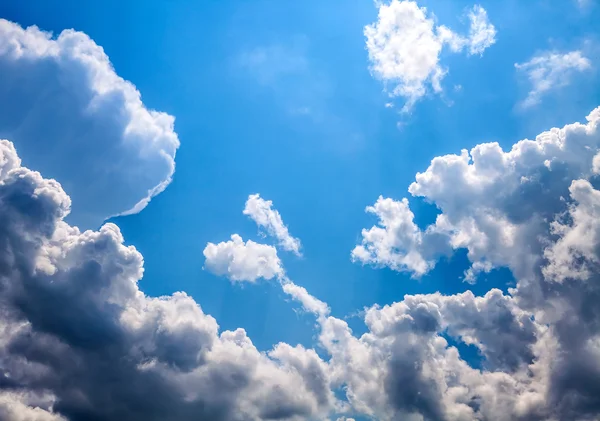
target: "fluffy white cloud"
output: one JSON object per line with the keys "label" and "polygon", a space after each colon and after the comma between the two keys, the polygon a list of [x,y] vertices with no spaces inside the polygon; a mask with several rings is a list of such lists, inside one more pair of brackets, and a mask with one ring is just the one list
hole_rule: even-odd
{"label": "fluffy white cloud", "polygon": [[147,109],[134,85],[118,76],[103,49],[81,31],[65,30],[55,38],[35,27],[24,28],[0,18],[0,101],[6,105],[0,115],[0,138],[9,138],[17,144],[24,163],[59,181],[74,200],[73,211],[69,218],[71,222],[84,228],[97,227],[108,217],[119,214],[134,213],[144,208],[153,196],[161,192],[170,183],[175,167],[174,158],[180,142],[173,128],[174,118],[168,114]]}
{"label": "fluffy white cloud", "polygon": [[374,206],[368,206],[365,211],[377,215],[380,221],[380,226],[374,226],[369,229],[363,229],[362,234],[363,239],[361,245],[356,246],[352,253],[352,260],[367,264],[372,264],[378,266],[386,266],[399,271],[407,270],[418,276],[428,272],[435,264],[435,257],[441,253],[446,246],[444,233],[439,234],[432,228],[422,232],[414,222],[414,215],[410,209],[408,200],[396,201],[380,196]]}
{"label": "fluffy white cloud", "polygon": [[294,252],[296,255],[300,255],[301,243],[299,239],[291,236],[286,225],[284,224],[281,216],[277,210],[272,207],[272,201],[262,199],[258,193],[248,196],[243,213],[251,218],[261,228],[265,229],[268,234],[274,237],[279,241],[279,245],[285,250]]}
{"label": "fluffy white cloud", "polygon": [[[465,247],[473,266],[466,274],[468,281],[475,281],[478,272],[488,271],[494,267],[508,266],[519,278],[532,277],[539,266],[543,245],[538,238],[550,235],[548,220],[553,220],[555,215],[568,209],[564,198],[569,197],[569,187],[572,180],[592,176],[594,172],[594,157],[600,146],[600,107],[587,116],[587,124],[570,124],[561,129],[555,128],[541,134],[534,140],[521,140],[506,152],[496,143],[486,143],[475,146],[470,152],[463,150],[460,155],[447,155],[434,158],[426,172],[416,174],[416,181],[409,186],[410,194],[424,198],[437,206],[441,212],[434,224],[421,232],[412,221],[413,216],[408,206],[408,201],[396,202],[390,199],[380,199],[374,208],[384,228],[376,227],[363,231],[363,243],[352,252],[354,258],[366,263],[388,266],[396,270],[407,270],[419,275],[431,268],[437,253]],[[384,212],[382,205],[388,203],[395,212]],[[436,241],[424,241],[430,237]]]}
{"label": "fluffy white cloud", "polygon": [[393,97],[399,96],[405,98],[404,111],[409,111],[420,98],[426,94],[429,86],[437,93],[442,92],[441,81],[447,71],[440,63],[440,53],[447,44],[452,51],[458,52],[466,48],[470,54],[480,54],[495,42],[495,28],[489,21],[485,9],[476,5],[468,14],[470,22],[470,30],[468,36],[462,36],[442,25],[436,25],[434,18],[424,7],[419,7],[415,1],[393,0],[389,3],[379,3],[378,21],[365,27],[366,43],[373,75],[384,82],[389,93]]}
{"label": "fluffy white cloud", "polygon": [[[387,261],[368,261],[418,273],[418,267],[405,259],[411,253],[423,254],[432,250],[418,240],[429,232],[445,233],[449,247],[468,249],[473,266],[468,274],[474,281],[478,271],[503,266],[510,268],[518,283],[508,296],[495,289],[481,298],[469,293],[445,296],[439,294],[407,296],[401,302],[367,311],[365,319],[370,332],[355,339],[345,323],[330,317],[321,326],[321,340],[332,356],[330,361],[334,380],[345,383],[351,406],[380,419],[490,420],[539,419],[595,420],[600,410],[597,392],[600,387],[600,314],[598,310],[600,261],[600,193],[596,188],[595,157],[600,147],[600,111],[599,107],[589,115],[587,124],[572,124],[543,133],[534,140],[522,140],[505,153],[497,144],[483,144],[461,154],[436,157],[425,173],[419,173],[408,191],[437,205],[441,212],[434,225],[421,232],[415,225],[407,201],[378,200],[380,225],[364,232],[363,248],[390,252]],[[483,358],[483,370],[474,370],[466,365],[440,333],[477,347]]]}
{"label": "fluffy white cloud", "polygon": [[230,241],[214,244],[209,242],[203,252],[205,259],[205,268],[214,273],[221,276],[226,276],[233,281],[242,281],[255,282],[258,278],[263,278],[268,280],[283,274],[283,270],[275,248],[271,246],[257,243],[249,240],[245,243],[239,235],[233,234]]}
{"label": "fluffy white cloud", "polygon": [[[519,282],[507,295],[495,289],[480,297],[471,293],[408,295],[400,302],[365,310],[366,333],[357,337],[345,321],[333,316],[329,306],[286,277],[275,248],[232,236],[231,241],[206,245],[206,268],[240,282],[277,278],[286,293],[317,317],[319,351],[328,354],[324,360],[314,349],[282,343],[265,352],[258,351],[242,328],[226,332],[188,295],[181,292],[163,297],[148,297],[137,287],[143,273],[143,256],[132,246],[126,246],[118,226],[108,223],[96,231],[83,231],[65,222],[72,202],[59,183],[23,166],[12,143],[0,140],[0,419],[14,421],[142,420],[147,421],[243,421],[336,419],[348,421],[365,416],[381,420],[433,421],[596,420],[600,411],[600,236],[597,158],[600,145],[600,107],[589,114],[587,124],[572,124],[517,143],[507,153],[496,144],[480,144],[468,152],[435,158],[425,172],[418,174],[409,191],[436,204],[442,213],[426,231],[417,228],[407,200],[380,199],[367,210],[379,217],[379,225],[363,232],[363,242],[353,253],[358,261],[421,273],[432,268],[439,254],[467,247],[474,272],[507,265]],[[470,367],[447,338],[476,347],[483,359],[480,370]],[[344,390],[348,402],[338,402],[333,391]]]}
{"label": "fluffy white cloud", "polygon": [[592,277],[600,267],[600,192],[594,189],[588,180],[574,180],[569,188],[570,195],[574,202],[570,207],[565,218],[566,222],[556,221],[551,224],[552,233],[561,238],[544,251],[548,263],[543,270],[546,278],[561,282],[570,279],[586,280]]}
{"label": "fluffy white cloud", "polygon": [[515,68],[520,72],[524,73],[531,84],[531,88],[526,99],[521,102],[521,107],[529,107],[538,104],[543,96],[552,90],[558,89],[569,85],[574,74],[578,72],[582,72],[591,68],[591,62],[583,55],[581,51],[572,51],[567,53],[549,52],[545,52],[534,57],[530,60],[524,63],[516,63]]}

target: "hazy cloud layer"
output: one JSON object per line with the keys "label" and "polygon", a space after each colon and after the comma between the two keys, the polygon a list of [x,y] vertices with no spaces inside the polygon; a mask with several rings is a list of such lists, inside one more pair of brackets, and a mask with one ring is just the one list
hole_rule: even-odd
{"label": "hazy cloud layer", "polygon": [[554,90],[560,89],[569,85],[576,74],[591,69],[591,63],[589,59],[583,55],[581,51],[576,51],[565,53],[561,53],[552,51],[539,54],[524,63],[516,63],[515,68],[520,72],[525,74],[531,86],[527,96],[521,103],[521,107],[526,108],[539,104],[543,96]]}
{"label": "hazy cloud layer", "polygon": [[103,49],[81,31],[65,30],[56,37],[35,27],[24,28],[0,18],[0,101],[11,106],[4,107],[0,116],[0,138],[9,138],[18,145],[20,154],[26,164],[61,182],[65,189],[74,200],[71,222],[83,228],[96,228],[108,217],[125,213],[136,213],[145,207],[151,198],[162,191],[170,183],[175,167],[174,158],[180,142],[173,128],[174,119],[171,115],[146,108],[135,86],[117,75]]}

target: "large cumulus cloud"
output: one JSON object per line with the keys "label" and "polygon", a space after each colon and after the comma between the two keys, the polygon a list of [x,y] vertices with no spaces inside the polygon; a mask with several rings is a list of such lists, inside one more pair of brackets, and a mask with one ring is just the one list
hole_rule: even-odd
{"label": "large cumulus cloud", "polygon": [[135,86],[117,75],[103,49],[81,31],[65,30],[56,37],[35,27],[24,28],[0,18],[0,101],[4,105],[0,114],[0,138],[10,138],[19,148],[19,152],[26,165],[41,171],[44,175],[58,180],[74,200],[73,211],[69,218],[71,222],[84,228],[97,228],[107,217],[143,209],[151,198],[162,191],[170,183],[175,167],[174,160],[179,141],[174,129],[174,119],[171,115],[146,108]]}
{"label": "large cumulus cloud", "polygon": [[216,320],[204,313],[198,304],[184,293],[158,298],[146,297],[136,285],[143,272],[143,258],[133,246],[125,246],[118,227],[108,223],[98,231],[81,231],[63,221],[70,208],[70,200],[59,184],[21,166],[11,143],[4,141],[0,143],[0,310],[0,362],[1,372],[0,415],[9,420],[230,420],[302,419],[315,417],[331,408],[333,399],[326,365],[313,350],[281,344],[267,354],[257,351],[243,329],[220,332]]}
{"label": "large cumulus cloud", "polygon": [[375,206],[367,208],[379,217],[380,225],[363,231],[363,243],[353,251],[353,257],[364,263],[388,266],[396,270],[406,270],[419,275],[431,269],[435,264],[435,256],[450,249],[466,248],[473,267],[467,272],[467,280],[475,281],[478,273],[497,267],[508,266],[520,278],[533,276],[539,267],[544,245],[540,238],[550,235],[550,223],[557,213],[566,211],[569,197],[569,187],[574,179],[593,177],[595,171],[594,160],[600,146],[600,107],[588,115],[586,124],[575,123],[541,133],[536,139],[519,141],[507,152],[496,143],[485,143],[475,146],[471,151],[463,150],[460,155],[447,155],[434,158],[427,170],[416,175],[416,181],[410,185],[409,192],[436,205],[441,212],[435,223],[422,232],[414,223],[408,200],[379,199]]}
{"label": "large cumulus cloud", "polygon": [[[418,174],[409,191],[436,204],[441,212],[435,223],[423,231],[416,227],[407,200],[380,199],[370,210],[380,218],[380,225],[363,231],[363,243],[353,251],[354,258],[363,262],[421,274],[435,266],[435,252],[466,247],[472,266],[465,279],[475,282],[479,271],[507,266],[518,280],[507,296],[496,289],[480,298],[468,293],[451,296],[406,296],[403,302],[367,311],[366,320],[370,332],[357,340],[350,335],[347,325],[340,321],[323,326],[322,337],[334,338],[342,332],[347,339],[345,346],[340,348],[341,341],[331,341],[331,347],[341,355],[362,355],[369,359],[382,353],[381,346],[385,343],[383,370],[367,384],[361,371],[366,362],[356,360],[356,379],[347,384],[352,397],[368,408],[379,408],[376,416],[393,419],[397,410],[417,414],[415,419],[548,420],[596,420],[600,412],[600,332],[599,287],[600,233],[598,222],[600,199],[595,161],[600,145],[598,129],[600,109],[595,109],[587,118],[587,124],[575,123],[543,133],[534,140],[522,140],[505,153],[497,144],[480,144],[469,153],[436,157],[425,172]],[[473,370],[461,361],[440,332],[478,348],[483,358],[483,371]],[[411,381],[423,389],[416,394],[380,380],[399,368],[412,370]],[[436,242],[423,241],[435,234]],[[375,401],[384,392],[387,400]]]}

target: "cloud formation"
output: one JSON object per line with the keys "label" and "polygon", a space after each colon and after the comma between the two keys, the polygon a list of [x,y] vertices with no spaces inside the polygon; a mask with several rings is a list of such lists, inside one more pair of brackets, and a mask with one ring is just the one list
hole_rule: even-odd
{"label": "cloud formation", "polygon": [[[332,316],[329,306],[286,277],[275,248],[232,236],[231,241],[207,246],[206,266],[233,280],[277,279],[286,293],[317,318],[319,348],[328,355],[324,359],[313,349],[281,343],[266,353],[257,351],[243,329],[220,331],[217,322],[184,292],[157,298],[145,296],[137,286],[143,272],[143,258],[133,246],[126,246],[117,225],[107,223],[98,231],[82,231],[64,222],[72,203],[59,184],[21,166],[13,144],[0,141],[0,328],[2,332],[0,343],[0,414],[12,420],[80,421],[89,419],[174,420],[293,420],[367,416],[382,420],[504,421],[521,420],[592,420],[600,412],[600,325],[598,269],[600,250],[600,226],[597,222],[600,197],[592,170],[600,108],[590,114],[587,124],[575,124],[543,134],[534,141],[521,141],[507,154],[494,145],[479,145],[467,155],[437,157],[426,172],[418,175],[410,191],[428,193],[443,210],[435,229],[447,229],[450,246],[473,240],[482,261],[510,267],[519,282],[507,295],[495,289],[480,297],[472,293],[408,295],[398,302],[365,310],[366,333],[357,337],[343,319]],[[416,228],[407,202],[380,199],[372,211],[385,222],[376,237],[397,247],[423,247],[425,234]],[[526,246],[531,259],[512,261],[487,242],[475,240],[498,230],[482,222],[486,212],[515,221],[507,229],[514,238],[512,253],[522,253]],[[482,358],[481,370],[472,368],[447,338],[476,347]],[[518,192],[520,214],[510,201],[514,178],[530,187]],[[489,198],[478,208],[464,198],[484,188]],[[335,398],[336,390],[344,390],[345,399]],[[448,181],[461,188],[443,189]],[[536,262],[533,267],[522,266],[523,262]],[[541,168],[559,175],[552,177]]]}
{"label": "cloud formation", "polygon": [[443,252],[443,248],[448,248],[444,243],[445,238],[433,229],[422,232],[414,222],[414,215],[410,209],[408,200],[396,201],[380,196],[375,204],[366,208],[367,212],[374,214],[379,218],[379,226],[374,226],[369,229],[362,229],[362,244],[355,247],[352,252],[352,260],[367,264],[372,264],[376,266],[386,266],[398,271],[408,271],[417,276],[423,275],[435,265],[435,257]]}
{"label": "cloud formation", "polygon": [[583,55],[581,51],[576,51],[578,50],[565,53],[560,53],[552,51],[539,54],[524,63],[515,63],[515,68],[520,72],[525,74],[531,86],[527,96],[521,103],[521,107],[526,108],[539,104],[542,97],[551,91],[559,89],[569,85],[573,77],[576,73],[585,71],[591,69],[591,63],[589,59]]}
{"label": "cloud formation", "polygon": [[103,49],[81,31],[65,30],[56,37],[33,26],[25,29],[11,22],[0,20],[0,101],[11,106],[5,107],[0,115],[0,138],[8,138],[17,144],[24,163],[59,181],[74,200],[73,211],[69,218],[72,223],[83,228],[96,228],[108,217],[120,214],[135,213],[144,208],[151,198],[163,191],[170,182],[175,168],[175,154],[180,142],[174,130],[174,118],[168,114],[148,109],[141,101],[141,97],[135,86],[117,75]]}
{"label": "cloud formation", "polygon": [[372,75],[384,82],[387,91],[391,97],[402,97],[405,101],[403,108],[404,112],[410,111],[416,102],[431,89],[438,94],[442,91],[441,82],[447,71],[440,63],[440,53],[446,45],[452,52],[459,52],[466,49],[469,55],[480,54],[495,42],[496,29],[489,21],[486,11],[480,6],[474,6],[468,13],[470,28],[468,35],[463,36],[442,25],[436,25],[434,16],[414,1],[394,0],[388,3],[379,3],[378,21],[364,28]]}
{"label": "cloud formation", "polygon": [[285,250],[290,251],[299,256],[300,252],[301,244],[300,240],[291,236],[278,211],[272,208],[272,201],[262,199],[259,194],[253,194],[248,197],[243,213],[251,218],[260,228],[265,229],[268,234],[276,238],[279,242],[279,246]]}
{"label": "cloud formation", "polygon": [[[257,351],[243,329],[220,332],[216,320],[204,313],[198,304],[183,292],[160,298],[146,297],[136,285],[143,274],[143,258],[133,246],[126,246],[117,225],[107,223],[98,231],[81,231],[63,221],[70,209],[70,200],[59,184],[21,166],[11,143],[3,140],[0,144],[0,294],[0,368],[0,414],[11,421],[42,420],[229,420],[307,419],[319,417],[331,408],[333,397],[325,364],[313,350],[280,344],[267,354]],[[241,278],[257,267],[241,265],[242,271],[231,270],[232,274]],[[235,247],[255,247],[234,238]]]}
{"label": "cloud formation", "polygon": [[[600,401],[597,396],[600,385],[600,313],[596,304],[600,294],[597,279],[600,272],[600,226],[597,221],[600,198],[594,161],[600,147],[600,107],[589,114],[586,125],[577,123],[542,133],[534,140],[522,140],[505,153],[496,143],[478,145],[469,152],[435,158],[425,173],[419,173],[408,191],[435,204],[441,212],[435,223],[422,232],[415,226],[406,198],[402,202],[380,198],[370,210],[380,218],[380,226],[363,231],[363,244],[354,249],[353,256],[364,262],[412,272],[417,276],[432,265],[418,265],[413,262],[436,262],[435,258],[423,259],[439,249],[439,242],[429,245],[421,239],[436,232],[451,249],[466,248],[472,265],[465,278],[475,282],[478,272],[507,266],[518,280],[508,296],[495,289],[480,298],[471,294],[406,296],[402,302],[368,311],[365,320],[370,331],[357,341],[351,337],[346,325],[336,321],[335,333],[328,333],[327,325],[322,325],[323,333],[335,337],[343,331],[349,345],[337,351],[342,355],[363,355],[363,360],[356,360],[356,380],[348,381],[350,401],[381,419],[394,419],[399,410],[406,419],[459,420],[557,420],[562,419],[593,420],[600,412]],[[445,332],[456,340],[476,346],[483,357],[483,371],[473,370],[464,364],[439,332]],[[363,366],[374,367],[370,356],[374,347],[387,342],[392,345],[384,351],[377,347],[376,356],[383,352],[390,364],[369,379],[361,370]],[[390,372],[395,373],[391,379],[414,383],[416,391],[397,382],[381,382]],[[343,342],[336,338],[333,349]]]}
{"label": "cloud formation", "polygon": [[[408,190],[414,196],[419,196],[436,205],[441,212],[434,223],[421,232],[412,221],[413,216],[407,200],[379,199],[374,208],[380,219],[380,226],[363,231],[363,242],[353,252],[353,257],[362,262],[388,266],[395,270],[406,270],[419,276],[434,266],[432,257],[453,249],[467,249],[472,266],[466,274],[466,280],[475,281],[478,273],[488,271],[495,267],[509,267],[519,279],[533,276],[539,268],[543,245],[538,238],[549,236],[551,228],[547,221],[553,220],[556,214],[566,211],[570,183],[577,178],[588,178],[594,175],[594,157],[600,146],[600,107],[587,116],[587,124],[570,124],[560,129],[554,128],[537,136],[535,140],[520,140],[506,153],[497,143],[485,143],[475,146],[471,151],[463,150],[460,155],[447,155],[434,158],[426,171],[418,174]],[[395,212],[383,212],[383,203]]]}

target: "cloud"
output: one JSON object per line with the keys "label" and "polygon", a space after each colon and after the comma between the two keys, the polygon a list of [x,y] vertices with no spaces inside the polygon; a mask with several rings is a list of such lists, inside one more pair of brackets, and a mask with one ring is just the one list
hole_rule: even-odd
{"label": "cloud", "polygon": [[109,216],[138,212],[146,206],[150,199],[164,190],[171,180],[175,169],[174,158],[180,142],[173,128],[174,118],[168,114],[148,109],[141,101],[141,97],[135,86],[117,75],[103,49],[81,31],[65,30],[55,38],[33,26],[26,29],[5,20],[0,21],[0,101],[11,106],[4,107],[0,119],[0,138],[9,138],[17,144],[25,164],[41,171],[46,175],[59,181],[74,200],[73,211],[68,220],[83,228],[96,228]]}
{"label": "cloud", "polygon": [[279,241],[279,245],[285,250],[293,252],[297,255],[301,255],[300,250],[301,245],[300,240],[291,236],[278,211],[272,208],[272,201],[262,199],[259,194],[253,194],[248,197],[243,213],[251,218],[261,228],[265,229],[268,234],[274,237]]}
{"label": "cloud", "polygon": [[600,268],[600,192],[594,189],[591,183],[586,180],[574,180],[568,189],[573,202],[566,213],[565,222],[559,220],[552,223],[551,228],[553,234],[561,237],[553,245],[545,250],[545,257],[549,263],[544,268],[544,274],[546,278],[559,282],[564,282],[569,279],[587,280]]}
{"label": "cloud", "polygon": [[233,234],[230,241],[222,242],[218,244],[208,243],[203,252],[205,259],[205,268],[217,275],[222,276],[226,276],[233,281],[239,281],[256,282],[257,279],[262,278],[269,280],[284,273],[275,248],[271,246],[257,243],[249,240],[245,243],[239,235]]}
{"label": "cloud", "polygon": [[489,21],[487,13],[483,7],[476,5],[468,14],[470,22],[470,27],[468,39],[469,54],[482,54],[484,51],[495,43],[496,29]]}
{"label": "cloud", "polygon": [[[597,393],[600,388],[600,314],[597,303],[600,298],[600,227],[599,223],[600,193],[594,186],[597,181],[594,161],[600,147],[600,107],[590,113],[585,124],[576,123],[542,133],[534,140],[522,140],[505,153],[497,144],[482,144],[459,155],[436,157],[425,172],[418,174],[409,191],[435,204],[442,211],[434,224],[422,231],[415,226],[407,201],[378,200],[381,225],[363,233],[365,248],[389,251],[387,261],[368,262],[418,274],[418,267],[403,259],[411,253],[423,253],[430,249],[417,240],[429,232],[445,232],[451,248],[466,248],[473,265],[468,276],[475,280],[478,271],[507,266],[518,281],[508,296],[495,289],[477,298],[470,292],[448,296],[438,294],[407,296],[401,302],[368,310],[365,317],[369,333],[354,339],[346,323],[331,319],[321,325],[321,341],[332,356],[330,362],[335,381],[345,382],[351,406],[380,419],[406,418],[439,420],[594,419],[600,411],[600,401]],[[466,344],[475,346],[483,358],[483,370],[472,370],[441,333]]]}
{"label": "cloud", "polygon": [[[418,276],[434,267],[435,256],[447,253],[449,249],[466,249],[473,267],[466,273],[466,280],[474,282],[479,272],[488,271],[495,267],[508,267],[520,278],[532,277],[539,268],[543,245],[538,238],[550,235],[549,220],[568,209],[564,197],[569,197],[569,187],[572,180],[592,176],[594,172],[594,154],[600,147],[600,108],[593,111],[587,118],[587,124],[571,124],[542,133],[533,140],[521,140],[506,152],[496,143],[485,143],[477,145],[470,151],[463,150],[460,155],[447,155],[434,158],[426,171],[417,174],[408,191],[413,195],[421,197],[437,206],[441,212],[434,223],[421,232],[414,223],[408,200],[397,202],[391,199],[380,199],[372,209],[380,218],[382,226],[363,231],[363,242],[353,252],[353,257],[360,262],[386,266],[396,270],[406,270]],[[385,210],[384,203],[392,210]]]}
{"label": "cloud", "polygon": [[282,279],[281,285],[284,292],[300,303],[305,310],[316,315],[320,318],[327,316],[330,310],[327,304],[313,296],[303,287],[297,285],[288,279]]}
{"label": "cloud", "polygon": [[[0,409],[1,418],[12,421],[39,420],[49,421],[108,420],[231,420],[306,419],[321,418],[334,406],[327,366],[313,350],[280,344],[267,354],[257,351],[243,329],[220,331],[216,320],[205,313],[191,297],[181,292],[158,298],[146,297],[137,286],[143,272],[143,258],[133,246],[126,246],[117,225],[107,223],[98,231],[81,231],[63,221],[69,210],[70,200],[59,184],[21,166],[10,143],[0,142],[0,235]],[[254,269],[254,276],[273,276],[265,269],[243,263],[238,271],[238,260],[232,260],[234,274],[245,277]],[[256,247],[235,238],[226,248],[236,247],[252,252]]]}
{"label": "cloud", "polygon": [[579,51],[573,51],[566,53],[560,53],[551,51],[542,53],[532,58],[528,61],[524,63],[515,63],[515,68],[520,72],[524,73],[531,84],[531,88],[526,99],[522,101],[520,105],[524,108],[530,107],[539,104],[542,97],[552,91],[568,86],[576,73],[585,71],[591,69],[591,62]]}
{"label": "cloud", "polygon": [[367,212],[377,215],[381,226],[374,226],[369,229],[363,229],[362,234],[363,239],[361,245],[356,246],[352,252],[352,259],[363,264],[372,264],[378,266],[386,266],[399,271],[411,271],[418,277],[429,271],[434,265],[436,256],[443,252],[444,245],[444,233],[439,234],[433,229],[422,232],[414,222],[414,215],[410,209],[406,198],[401,201],[380,197],[375,204],[366,208]]}
{"label": "cloud", "polygon": [[403,112],[409,112],[416,102],[427,93],[430,87],[434,93],[440,93],[442,89],[441,82],[447,71],[440,63],[440,54],[446,44],[453,52],[459,52],[466,48],[469,54],[480,54],[495,42],[496,29],[489,21],[486,12],[481,6],[475,6],[469,11],[470,29],[468,36],[462,36],[442,25],[436,25],[434,17],[413,1],[393,0],[389,3],[379,3],[378,21],[365,27],[366,44],[371,64],[370,68],[373,75],[384,82],[389,95],[393,97],[402,97],[405,101]]}

